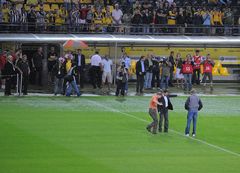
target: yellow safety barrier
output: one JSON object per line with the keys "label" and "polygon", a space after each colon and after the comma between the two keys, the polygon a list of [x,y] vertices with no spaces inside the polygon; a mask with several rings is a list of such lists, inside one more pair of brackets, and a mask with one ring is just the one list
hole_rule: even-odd
{"label": "yellow safety barrier", "polygon": [[213,76],[219,76],[220,75],[218,69],[219,68],[213,67],[212,72]]}
{"label": "yellow safety barrier", "polygon": [[222,67],[221,69],[220,67],[220,74],[223,76],[229,76],[229,75],[228,71],[226,67]]}
{"label": "yellow safety barrier", "polygon": [[220,61],[215,61],[215,63],[214,67],[218,68],[218,69],[222,68],[222,65]]}

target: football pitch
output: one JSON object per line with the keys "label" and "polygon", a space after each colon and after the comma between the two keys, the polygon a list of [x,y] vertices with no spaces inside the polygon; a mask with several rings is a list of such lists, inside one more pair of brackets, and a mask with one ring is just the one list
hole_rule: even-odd
{"label": "football pitch", "polygon": [[153,135],[146,131],[145,127],[151,120],[148,114],[148,108],[150,97],[134,97],[118,98],[105,96],[97,97],[82,97],[78,98],[54,97],[26,97],[22,98],[14,97],[0,97],[0,172],[3,173],[149,173],[185,173],[183,172],[206,173],[237,173],[240,169],[240,96],[223,96],[201,97],[203,104],[203,110],[199,112],[197,131],[197,138],[187,137],[184,136],[184,131],[186,124],[186,112],[184,109],[184,103],[187,97],[177,97],[171,98],[175,110],[169,112],[169,121],[170,129],[169,133],[160,133]]}

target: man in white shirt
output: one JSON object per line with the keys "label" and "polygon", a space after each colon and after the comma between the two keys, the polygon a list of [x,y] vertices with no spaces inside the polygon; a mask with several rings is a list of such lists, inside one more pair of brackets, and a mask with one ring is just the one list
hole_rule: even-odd
{"label": "man in white shirt", "polygon": [[[119,8],[119,5],[117,4],[115,4],[115,8],[112,12],[113,24],[116,25],[121,25],[122,24],[121,20],[122,20],[123,13],[122,12]],[[119,29],[119,28],[120,27],[115,28],[117,29],[117,33]]]}
{"label": "man in white shirt", "polygon": [[98,86],[98,88],[101,88],[101,84],[102,70],[101,72],[102,66],[102,60],[101,56],[100,56],[98,51],[96,51],[94,55],[91,58],[91,79],[93,87],[95,90]]}
{"label": "man in white shirt", "polygon": [[[108,93],[110,90],[110,86],[112,83],[112,60],[108,58],[108,57],[106,54],[102,61],[103,71],[102,80],[103,84],[103,86],[106,82],[108,86]],[[107,83],[106,81],[107,79]]]}

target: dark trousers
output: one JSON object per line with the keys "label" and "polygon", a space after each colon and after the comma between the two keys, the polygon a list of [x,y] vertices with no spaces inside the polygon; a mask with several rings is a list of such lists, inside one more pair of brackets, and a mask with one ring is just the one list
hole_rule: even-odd
{"label": "dark trousers", "polygon": [[206,79],[208,78],[209,79],[209,83],[213,84],[212,83],[212,79],[213,81],[212,74],[213,73],[204,73],[203,80],[202,78],[202,83],[206,83]]}
{"label": "dark trousers", "polygon": [[36,69],[33,74],[33,78],[34,84],[39,84],[37,85],[42,86],[42,67],[36,67]]}
{"label": "dark trousers", "polygon": [[98,87],[99,88],[101,87],[102,75],[102,74],[101,70],[99,66],[92,66],[91,69],[91,74],[92,84],[94,88]]}
{"label": "dark trousers", "polygon": [[147,128],[150,129],[152,128],[153,129],[152,132],[155,133],[156,133],[157,129],[158,120],[157,117],[157,113],[156,109],[149,108],[149,114],[153,120],[153,122],[148,125]]}
{"label": "dark trousers", "polygon": [[157,82],[157,87],[159,87],[160,79],[160,72],[158,71],[154,72],[156,71],[153,71],[152,82],[152,87],[155,87],[155,83]]}
{"label": "dark trousers", "polygon": [[124,82],[121,81],[123,80],[117,80],[117,84],[116,93],[115,93],[117,97],[119,95],[119,91],[120,93],[123,97],[125,93],[125,89],[126,83]]}
{"label": "dark trousers", "polygon": [[13,79],[11,78],[7,78],[5,82],[5,95],[11,95],[11,90]]}
{"label": "dark trousers", "polygon": [[23,94],[27,94],[28,86],[29,76],[28,75],[24,75],[22,79],[22,88]]}
{"label": "dark trousers", "polygon": [[138,92],[142,93],[143,92],[144,80],[144,75],[137,75],[137,83],[136,90],[137,94]]}
{"label": "dark trousers", "polygon": [[196,84],[194,83],[199,84],[200,84],[200,69],[194,69],[193,71],[192,84]]}
{"label": "dark trousers", "polygon": [[83,87],[84,89],[84,70],[85,69],[81,68],[81,66],[78,66],[78,74],[77,79],[78,83],[82,89]]}
{"label": "dark trousers", "polygon": [[160,133],[162,130],[163,118],[164,120],[164,132],[168,132],[168,127],[169,123],[168,118],[168,109],[167,108],[160,110],[160,114],[159,129]]}
{"label": "dark trousers", "polygon": [[170,75],[169,82],[169,86],[173,86],[173,73],[174,69],[170,69]]}

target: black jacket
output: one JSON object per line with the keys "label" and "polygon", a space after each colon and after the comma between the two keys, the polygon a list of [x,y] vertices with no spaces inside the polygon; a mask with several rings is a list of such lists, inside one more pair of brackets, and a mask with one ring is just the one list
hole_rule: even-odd
{"label": "black jacket", "polygon": [[3,78],[8,79],[12,77],[11,75],[15,75],[16,73],[16,71],[13,64],[8,61],[7,62],[5,65],[3,70],[2,71],[3,76],[4,74]]}
{"label": "black jacket", "polygon": [[168,61],[169,59],[169,61],[172,65],[170,68],[173,72],[175,64],[174,57],[170,55]]}
{"label": "black jacket", "polygon": [[164,97],[159,98],[158,101],[159,102],[163,104],[164,105],[159,105],[157,106],[158,110],[158,112],[163,111],[167,109],[169,110],[173,110],[173,106],[169,98],[169,96],[167,96],[168,102],[168,106],[166,109],[166,105]]}
{"label": "black jacket", "polygon": [[59,63],[56,63],[53,68],[53,72],[54,76],[58,78],[59,79],[64,78],[66,74],[66,66],[67,65],[63,64],[60,66],[59,67]]}
{"label": "black jacket", "polygon": [[146,69],[144,69],[148,72],[152,72],[153,68],[153,62],[151,58],[150,61],[152,61],[152,65],[149,65],[149,61],[147,58],[144,62]]}
{"label": "black jacket", "polygon": [[23,74],[23,76],[28,76],[29,74],[29,65],[27,61],[25,62],[22,60],[21,60],[17,62],[17,65],[22,72]]}
{"label": "black jacket", "polygon": [[[85,55],[81,54],[81,66],[84,70],[85,66]],[[78,66],[78,54],[75,54],[75,65]]]}
{"label": "black jacket", "polygon": [[142,68],[142,64],[140,59],[138,62],[137,60],[136,67],[136,75],[141,75],[139,76],[145,75],[146,71],[146,64],[144,63],[143,62],[145,71],[143,73]]}

